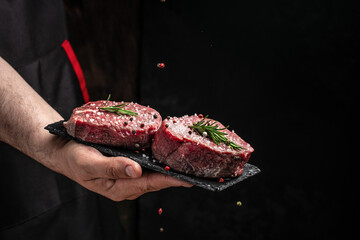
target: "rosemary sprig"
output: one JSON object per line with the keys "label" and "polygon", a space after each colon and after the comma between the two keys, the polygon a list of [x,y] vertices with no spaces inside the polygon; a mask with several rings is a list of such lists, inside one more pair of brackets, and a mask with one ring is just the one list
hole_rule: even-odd
{"label": "rosemary sprig", "polygon": [[213,140],[218,146],[220,142],[221,142],[231,147],[232,150],[238,150],[240,151],[245,148],[238,145],[232,141],[231,141],[226,137],[227,133],[223,132],[220,132],[228,128],[229,126],[223,128],[219,128],[216,121],[211,122],[211,120],[209,120],[205,122],[205,119],[209,116],[207,116],[203,118],[203,119],[189,127],[194,130],[199,134],[202,136],[207,137]]}
{"label": "rosemary sprig", "polygon": [[105,103],[102,107],[99,107],[100,110],[108,111],[109,112],[113,112],[119,115],[119,116],[126,115],[135,116],[139,115],[137,113],[130,110],[125,110],[124,107],[126,107],[128,104],[123,103],[118,105],[107,107],[106,106],[109,100],[110,100],[111,95],[110,93]]}

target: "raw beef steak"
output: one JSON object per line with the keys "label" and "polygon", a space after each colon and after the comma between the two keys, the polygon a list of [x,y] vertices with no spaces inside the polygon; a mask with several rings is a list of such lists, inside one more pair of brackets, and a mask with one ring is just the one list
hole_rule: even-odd
{"label": "raw beef steak", "polygon": [[[151,141],[155,133],[160,127],[162,120],[160,114],[154,109],[140,105],[136,103],[126,103],[125,110],[130,110],[138,114],[137,116],[123,115],[99,109],[101,107],[103,107],[106,101],[100,100],[101,101],[90,102],[73,110],[73,112],[70,118],[64,125],[68,134],[74,137],[87,142],[102,144],[106,145],[123,147],[129,149],[140,149],[150,147]],[[125,103],[123,102],[107,101],[106,107],[109,107]]]}
{"label": "raw beef steak", "polygon": [[[217,145],[213,140],[208,137],[201,135],[197,132],[189,127],[203,119],[196,115],[192,116],[174,117],[165,119],[159,129],[156,133],[152,145],[152,152],[154,157],[159,161],[166,164],[176,171],[201,177],[213,178],[228,177],[235,177],[241,174],[244,166],[249,159],[254,149],[234,132],[227,129],[221,131],[228,135],[224,135],[233,142],[244,149],[236,150],[221,142]],[[217,121],[218,128],[225,128],[222,124]],[[211,123],[215,122],[211,120]]]}

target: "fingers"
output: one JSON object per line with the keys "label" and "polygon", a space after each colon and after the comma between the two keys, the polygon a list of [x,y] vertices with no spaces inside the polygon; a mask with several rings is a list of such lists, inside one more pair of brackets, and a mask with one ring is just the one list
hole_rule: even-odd
{"label": "fingers", "polygon": [[146,193],[156,191],[167,188],[172,187],[189,187],[193,186],[192,184],[179,180],[170,176],[159,173],[149,172],[145,172],[140,178],[134,179],[121,179],[117,180],[109,190],[105,194],[111,199],[115,201],[129,200],[133,200]]}
{"label": "fingers", "polygon": [[70,156],[74,156],[68,162],[67,166],[70,178],[71,178],[90,190],[98,193],[115,201],[121,201],[127,199],[134,199],[145,193],[156,191],[166,188],[183,186],[184,187],[190,187],[193,185],[167,175],[153,172],[142,172],[142,169],[140,165],[131,159],[124,157],[106,157],[94,148],[80,145],[68,145],[74,148]]}
{"label": "fingers", "polygon": [[80,145],[75,142],[75,156],[72,162],[73,167],[75,167],[78,171],[82,172],[81,176],[82,180],[89,180],[99,178],[111,179],[132,178],[139,178],[142,174],[142,169],[140,165],[134,161],[128,158],[124,157],[108,157],[104,155],[94,148]]}
{"label": "fingers", "polygon": [[100,157],[93,160],[93,165],[92,163],[94,177],[99,178],[113,179],[130,178],[137,178],[141,177],[142,173],[142,169],[140,165],[134,161],[128,158],[122,157]]}
{"label": "fingers", "polygon": [[148,190],[145,192],[155,191],[170,187],[189,187],[193,186],[192,184],[185,182],[165,174],[150,172],[148,172],[144,174],[144,176],[145,180],[139,183],[143,185],[142,188]]}

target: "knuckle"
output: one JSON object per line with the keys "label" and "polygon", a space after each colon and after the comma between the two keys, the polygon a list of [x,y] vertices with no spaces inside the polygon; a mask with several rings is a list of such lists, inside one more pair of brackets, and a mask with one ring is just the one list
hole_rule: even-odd
{"label": "knuckle", "polygon": [[142,186],[141,192],[144,193],[155,191],[156,189],[153,183],[152,179],[149,174],[147,174],[145,180],[144,179],[144,184]]}
{"label": "knuckle", "polygon": [[114,166],[108,166],[105,171],[106,171],[106,175],[110,177],[111,178],[115,179],[120,178],[119,170]]}
{"label": "knuckle", "polygon": [[116,179],[121,178],[121,170],[114,159],[110,160],[105,169],[106,175],[110,177],[111,178]]}

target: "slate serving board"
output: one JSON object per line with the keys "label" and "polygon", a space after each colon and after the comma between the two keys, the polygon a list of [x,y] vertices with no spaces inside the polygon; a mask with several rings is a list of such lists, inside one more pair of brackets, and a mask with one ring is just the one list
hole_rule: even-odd
{"label": "slate serving board", "polygon": [[172,176],[176,178],[190,183],[208,190],[215,191],[221,191],[250,177],[260,172],[259,168],[253,165],[247,163],[244,168],[243,173],[239,177],[233,178],[224,178],[224,182],[219,182],[219,179],[214,179],[202,178],[184,174],[172,170],[166,171],[164,170],[165,165],[159,162],[153,158],[150,150],[144,151],[137,151],[121,149],[122,148],[108,146],[86,142],[75,138],[67,134],[65,127],[63,125],[64,120],[47,125],[45,128],[47,130],[51,133],[56,135],[65,137],[74,140],[78,142],[95,148],[104,154],[112,156],[121,156],[129,158],[139,163],[142,167],[166,174]]}

